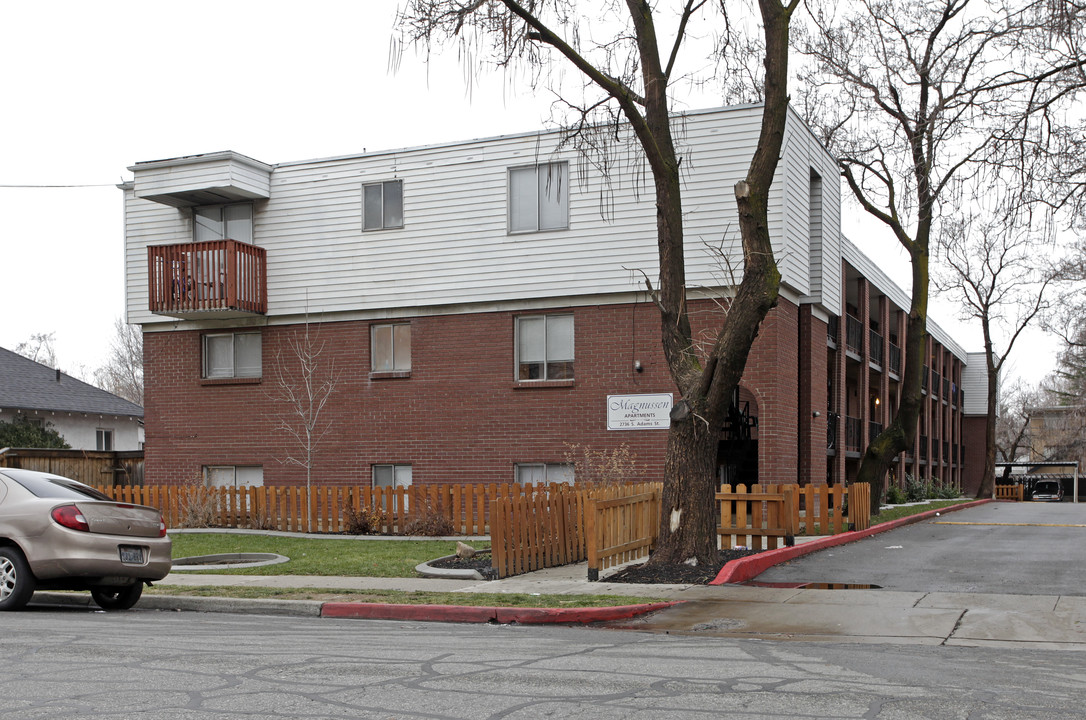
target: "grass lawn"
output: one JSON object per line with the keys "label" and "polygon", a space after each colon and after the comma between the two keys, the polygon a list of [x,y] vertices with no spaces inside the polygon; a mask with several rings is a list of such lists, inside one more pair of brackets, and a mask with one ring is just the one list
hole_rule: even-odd
{"label": "grass lawn", "polygon": [[920,504],[900,505],[882,509],[878,515],[872,516],[871,523],[873,525],[929,511],[936,510],[966,503],[973,500],[968,498],[959,498],[951,500],[931,500],[926,503]]}
{"label": "grass lawn", "polygon": [[366,577],[416,577],[415,566],[423,562],[456,553],[456,541],[421,540],[341,539],[286,537],[270,535],[217,533],[171,533],[174,558],[227,553],[276,553],[290,558],[290,562],[253,568],[211,571],[197,571],[217,574],[268,575],[357,576]]}

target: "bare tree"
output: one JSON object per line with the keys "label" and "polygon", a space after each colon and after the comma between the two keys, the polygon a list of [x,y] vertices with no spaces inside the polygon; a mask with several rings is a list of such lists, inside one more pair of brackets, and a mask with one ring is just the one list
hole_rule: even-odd
{"label": "bare tree", "polygon": [[[780,278],[770,241],[767,214],[769,190],[780,154],[787,115],[787,87],[790,20],[799,0],[759,0],[764,45],[763,113],[760,137],[745,180],[735,186],[745,264],[743,278],[708,356],[700,355],[694,343],[686,296],[680,155],[676,148],[672,93],[679,76],[679,61],[690,40],[690,28],[730,39],[732,30],[723,6],[704,0],[682,0],[670,24],[658,25],[656,3],[640,0],[579,3],[574,0],[407,0],[399,21],[403,42],[426,48],[448,42],[458,43],[464,57],[490,61],[504,68],[523,68],[533,89],[550,88],[573,114],[572,128],[581,139],[599,139],[592,127],[629,128],[651,172],[655,190],[659,268],[658,286],[648,288],[661,313],[662,345],[670,374],[683,398],[673,408],[667,445],[659,543],[649,562],[713,561],[716,554],[715,482],[718,435],[761,322],[777,300]],[[575,70],[583,81],[584,100],[579,104],[548,80],[559,78],[567,67]]]}
{"label": "bare tree", "polygon": [[987,407],[984,468],[976,498],[990,497],[993,491],[997,446],[998,392],[1001,372],[1016,343],[1026,329],[1047,307],[1046,293],[1057,269],[1037,250],[1046,244],[1028,226],[1020,227],[1017,217],[984,217],[957,223],[943,223],[944,235],[941,240],[945,265],[933,274],[933,282],[939,291],[953,296],[962,302],[961,317],[979,321],[982,329],[987,374]]}
{"label": "bare tree", "polygon": [[58,368],[58,363],[55,348],[55,332],[48,333],[36,333],[31,335],[29,339],[18,344],[15,348],[15,352],[34,361],[52,368]]}
{"label": "bare tree", "polygon": [[96,370],[94,374],[95,382],[101,388],[132,402],[142,406],[144,393],[143,358],[143,336],[140,326],[126,324],[118,317],[114,324],[114,335],[110,344],[110,354],[105,365]]}
{"label": "bare tree", "polygon": [[995,438],[999,462],[1015,462],[1032,455],[1030,445],[1030,423],[1032,411],[1043,403],[1040,388],[1025,385],[1022,381],[1008,382],[1004,380],[999,387],[999,411],[997,417]]}
{"label": "bare tree", "polygon": [[[879,488],[892,459],[912,445],[923,400],[922,378],[928,353],[926,328],[929,288],[929,259],[943,219],[954,219],[963,202],[982,196],[984,188],[998,187],[1026,208],[1051,199],[1047,181],[1055,179],[1062,138],[1073,135],[1068,128],[1080,120],[1071,111],[1084,86],[1081,38],[1085,14],[1076,6],[1066,17],[1048,0],[1013,0],[1003,3],[980,0],[856,0],[845,2],[811,0],[813,25],[801,48],[808,63],[801,75],[806,114],[838,158],[842,174],[857,203],[889,229],[910,256],[912,275],[902,389],[897,414],[883,432],[868,445],[856,478]],[[873,506],[881,494],[872,492]]]}
{"label": "bare tree", "polygon": [[[333,360],[322,356],[326,348],[319,336],[319,326],[313,329],[307,315],[303,328],[292,332],[285,340],[286,351],[277,351],[267,396],[280,407],[274,416],[275,430],[286,434],[290,440],[287,454],[279,461],[305,469],[307,498],[310,492],[318,448],[322,440],[331,428],[331,423],[322,413],[335,391],[339,380]],[[309,517],[306,518],[307,530],[311,530]]]}

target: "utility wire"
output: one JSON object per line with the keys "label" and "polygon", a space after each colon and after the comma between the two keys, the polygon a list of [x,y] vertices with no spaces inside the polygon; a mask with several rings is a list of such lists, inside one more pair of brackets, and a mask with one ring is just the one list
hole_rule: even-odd
{"label": "utility wire", "polygon": [[43,188],[47,189],[54,188],[78,188],[101,187],[115,187],[115,184],[106,183],[102,184],[80,184],[58,185],[41,185],[19,184],[0,184],[0,188],[15,188],[34,189]]}

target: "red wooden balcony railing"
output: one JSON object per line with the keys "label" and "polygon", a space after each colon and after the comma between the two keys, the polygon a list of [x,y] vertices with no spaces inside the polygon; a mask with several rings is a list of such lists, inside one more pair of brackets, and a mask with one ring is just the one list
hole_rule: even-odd
{"label": "red wooden balcony railing", "polygon": [[154,313],[181,317],[263,314],[267,311],[266,254],[265,248],[227,239],[223,240],[148,247],[149,287],[149,310]]}

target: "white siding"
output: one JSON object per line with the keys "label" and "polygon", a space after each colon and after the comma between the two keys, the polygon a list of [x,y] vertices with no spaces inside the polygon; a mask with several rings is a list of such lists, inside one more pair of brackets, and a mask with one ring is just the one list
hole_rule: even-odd
{"label": "white siding", "polygon": [[962,388],[964,392],[963,415],[987,415],[987,372],[985,356],[984,352],[973,352],[966,355],[966,364],[962,371]]}
{"label": "white siding", "polygon": [[[656,283],[658,275],[653,188],[648,168],[627,162],[641,153],[621,149],[614,153],[617,163],[607,188],[599,173],[570,150],[555,151],[561,135],[551,132],[279,165],[271,173],[270,199],[254,204],[254,242],[267,249],[269,316],[315,313],[378,313],[397,308],[422,308],[495,302],[553,301],[570,296],[619,294],[643,290],[642,271]],[[680,122],[688,285],[713,287],[731,283],[719,261],[704,246],[723,244],[734,267],[741,271],[741,252],[733,193],[734,184],[744,177],[758,136],[761,108],[754,106],[689,114]],[[805,129],[788,133],[785,155],[773,189],[770,225],[785,284],[803,294],[809,292],[808,180],[813,160],[833,164]],[[511,235],[507,231],[507,168],[558,159],[570,162],[569,229]],[[166,319],[147,313],[146,245],[191,241],[191,213],[140,199],[126,192],[126,250],[129,320],[136,323],[160,322]],[[403,180],[404,228],[362,232],[362,185],[392,179]],[[839,222],[827,217],[824,235]],[[837,201],[828,197],[823,207],[836,209]]]}

